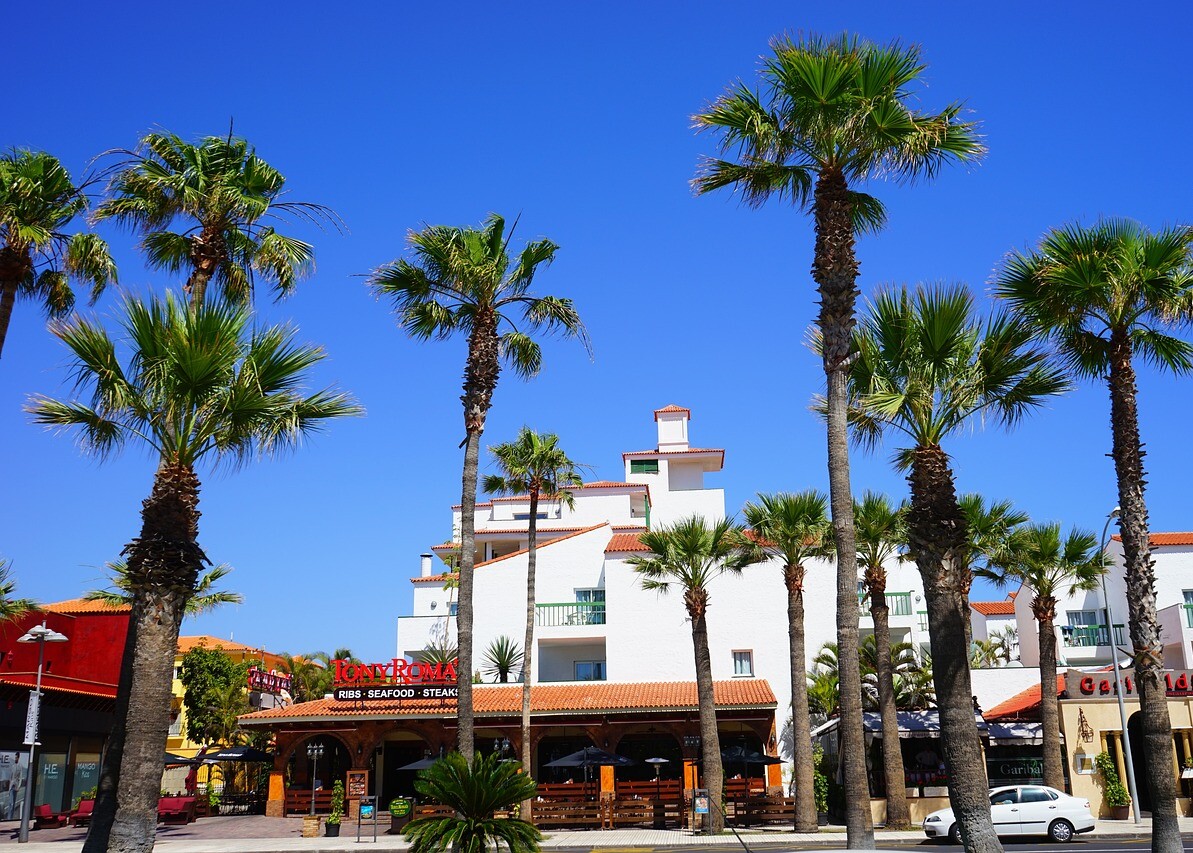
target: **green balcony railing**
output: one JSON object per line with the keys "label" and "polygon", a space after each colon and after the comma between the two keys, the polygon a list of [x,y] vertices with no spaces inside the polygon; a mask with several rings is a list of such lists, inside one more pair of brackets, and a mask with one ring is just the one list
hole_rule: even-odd
{"label": "green balcony railing", "polygon": [[929,628],[928,620],[928,616],[926,611],[917,611],[918,623],[918,630],[927,632]]}
{"label": "green balcony railing", "polygon": [[536,604],[536,625],[546,627],[588,625],[604,625],[606,621],[606,606],[604,602],[569,602],[565,603],[552,603]]}
{"label": "green balcony railing", "polygon": [[[1062,645],[1069,648],[1084,647],[1109,646],[1110,642],[1107,626],[1103,625],[1069,626],[1060,626]],[[1114,627],[1114,643],[1119,646],[1125,642],[1125,625],[1117,623]]]}
{"label": "green balcony railing", "polygon": [[1186,626],[1193,628],[1193,603],[1186,603],[1184,605],[1186,616]]}
{"label": "green balcony railing", "polygon": [[[907,616],[912,615],[910,592],[889,592],[884,595],[891,616]],[[859,593],[859,608],[863,611],[869,611],[869,596],[865,593]]]}

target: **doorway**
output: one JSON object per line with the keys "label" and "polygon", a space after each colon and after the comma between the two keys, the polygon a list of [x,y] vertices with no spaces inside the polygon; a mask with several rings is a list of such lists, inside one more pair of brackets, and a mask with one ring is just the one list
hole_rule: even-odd
{"label": "doorway", "polygon": [[[1129,717],[1127,727],[1136,784],[1136,793],[1139,799],[1140,812],[1150,812],[1152,808],[1148,767],[1146,759],[1143,732],[1142,728],[1143,720],[1140,712],[1136,712]],[[1127,780],[1121,780],[1125,786]]]}

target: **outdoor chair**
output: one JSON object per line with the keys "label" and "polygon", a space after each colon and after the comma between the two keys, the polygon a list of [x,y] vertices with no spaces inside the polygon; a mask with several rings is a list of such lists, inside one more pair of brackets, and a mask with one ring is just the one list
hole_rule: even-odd
{"label": "outdoor chair", "polygon": [[65,813],[55,813],[49,804],[42,804],[36,806],[34,810],[34,829],[53,828],[61,827],[67,825],[68,815]]}
{"label": "outdoor chair", "polygon": [[68,820],[68,824],[76,827],[87,826],[91,819],[95,802],[93,799],[81,799],[77,809],[70,816]]}

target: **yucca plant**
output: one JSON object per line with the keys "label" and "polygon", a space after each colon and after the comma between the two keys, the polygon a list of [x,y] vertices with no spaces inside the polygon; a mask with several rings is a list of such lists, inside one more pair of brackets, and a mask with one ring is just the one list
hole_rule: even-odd
{"label": "yucca plant", "polygon": [[482,670],[483,674],[491,678],[498,683],[508,683],[512,673],[521,667],[523,659],[523,651],[513,639],[507,635],[501,635],[493,640],[484,653]]}
{"label": "yucca plant", "polygon": [[418,774],[413,786],[419,794],[454,810],[454,815],[417,818],[405,827],[405,836],[411,842],[410,853],[438,853],[450,849],[455,853],[484,853],[503,844],[513,853],[536,853],[543,836],[533,824],[516,817],[495,817],[496,811],[511,809],[517,804],[533,798],[537,792],[537,785],[528,775],[522,774],[517,762],[502,762],[497,754],[476,754],[470,765],[459,752],[452,752]]}

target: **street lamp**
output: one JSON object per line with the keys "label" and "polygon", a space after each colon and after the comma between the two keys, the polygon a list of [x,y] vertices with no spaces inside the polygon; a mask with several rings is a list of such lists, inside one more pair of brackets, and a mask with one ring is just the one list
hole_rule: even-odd
{"label": "street lamp", "polygon": [[[1114,624],[1110,600],[1106,588],[1104,571],[1101,576],[1101,587],[1106,613],[1109,639],[1112,652],[1112,667],[1114,674],[1122,737],[1121,741],[1124,753],[1124,760],[1135,825],[1140,825],[1142,821],[1136,787],[1136,782],[1126,715],[1122,683],[1118,659],[1118,649],[1114,632]],[[1108,530],[1112,520],[1120,516],[1120,507],[1115,507],[1107,516],[1101,538],[1101,554],[1105,553]]]}
{"label": "street lamp", "polygon": [[27,778],[18,839],[20,843],[28,843],[29,825],[32,808],[34,772],[34,757],[38,734],[42,675],[43,671],[45,643],[61,643],[69,640],[66,636],[47,627],[44,621],[41,625],[34,627],[17,639],[17,643],[37,643],[39,649],[35,691],[31,691],[28,703],[24,744],[29,747]]}
{"label": "street lamp", "polygon": [[311,790],[310,815],[315,815],[315,801],[318,760],[323,756],[324,748],[322,742],[312,742],[307,749],[307,755],[311,762]]}

